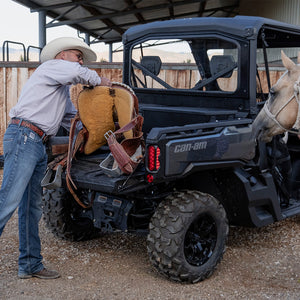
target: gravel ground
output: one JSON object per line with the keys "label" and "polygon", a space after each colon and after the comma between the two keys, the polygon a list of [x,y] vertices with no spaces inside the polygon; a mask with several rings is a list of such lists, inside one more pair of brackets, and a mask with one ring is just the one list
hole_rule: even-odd
{"label": "gravel ground", "polygon": [[0,240],[0,299],[111,299],[232,299],[277,299],[300,300],[300,216],[296,217],[262,228],[241,228],[231,227],[227,250],[223,259],[214,273],[209,279],[193,285],[174,283],[159,275],[149,262],[146,247],[146,237],[122,234],[105,235],[95,240],[82,242],[70,242],[56,238],[45,226],[41,220],[40,232],[45,266],[56,268],[61,272],[61,278],[54,280],[42,280],[35,278],[22,280],[17,278],[18,238],[17,217],[16,213],[8,223]]}

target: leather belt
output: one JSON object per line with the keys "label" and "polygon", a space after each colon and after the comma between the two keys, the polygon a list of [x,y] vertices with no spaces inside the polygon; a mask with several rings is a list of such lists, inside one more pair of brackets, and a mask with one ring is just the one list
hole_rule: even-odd
{"label": "leather belt", "polygon": [[42,138],[43,143],[44,143],[48,140],[48,136],[44,133],[44,131],[32,123],[26,120],[24,120],[17,118],[12,118],[10,122],[10,124],[16,124],[20,126],[28,128],[35,132],[41,138]]}

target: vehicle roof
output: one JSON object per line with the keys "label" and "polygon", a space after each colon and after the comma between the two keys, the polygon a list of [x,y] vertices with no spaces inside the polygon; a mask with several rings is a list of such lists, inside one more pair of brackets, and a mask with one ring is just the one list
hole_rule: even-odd
{"label": "vehicle roof", "polygon": [[202,17],[198,18],[182,19],[163,21],[159,21],[136,26],[129,28],[123,35],[123,43],[127,43],[151,34],[151,35],[155,34],[156,36],[170,34],[174,35],[186,32],[190,30],[192,33],[197,27],[197,32],[217,31],[218,32],[229,33],[241,37],[251,39],[256,38],[260,30],[264,26],[280,30],[285,30],[300,34],[300,27],[286,23],[277,21],[271,19],[259,17],[243,16],[239,16],[232,18]]}

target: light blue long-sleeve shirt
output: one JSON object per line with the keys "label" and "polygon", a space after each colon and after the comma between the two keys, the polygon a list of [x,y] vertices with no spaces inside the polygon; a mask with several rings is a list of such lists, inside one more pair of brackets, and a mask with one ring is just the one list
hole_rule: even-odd
{"label": "light blue long-sleeve shirt", "polygon": [[95,86],[100,85],[101,80],[96,71],[90,70],[76,62],[70,62],[65,60],[55,59],[44,62],[38,67],[26,83],[23,88],[17,104],[11,110],[9,114],[11,118],[15,117],[30,121],[43,130],[48,135],[54,135],[56,134],[65,115],[73,113],[74,109],[69,96],[69,88],[71,84],[76,84],[80,83]]}

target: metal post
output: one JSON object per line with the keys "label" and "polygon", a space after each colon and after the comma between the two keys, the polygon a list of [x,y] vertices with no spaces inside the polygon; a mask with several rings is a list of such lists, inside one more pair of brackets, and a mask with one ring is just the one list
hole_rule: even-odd
{"label": "metal post", "polygon": [[85,34],[85,43],[89,45],[90,47],[90,34],[86,33]]}
{"label": "metal post", "polygon": [[112,43],[110,43],[109,46],[109,62],[112,62],[113,60],[113,54],[112,47]]}
{"label": "metal post", "polygon": [[42,48],[46,45],[46,12],[44,11],[40,11],[39,14],[39,47]]}

